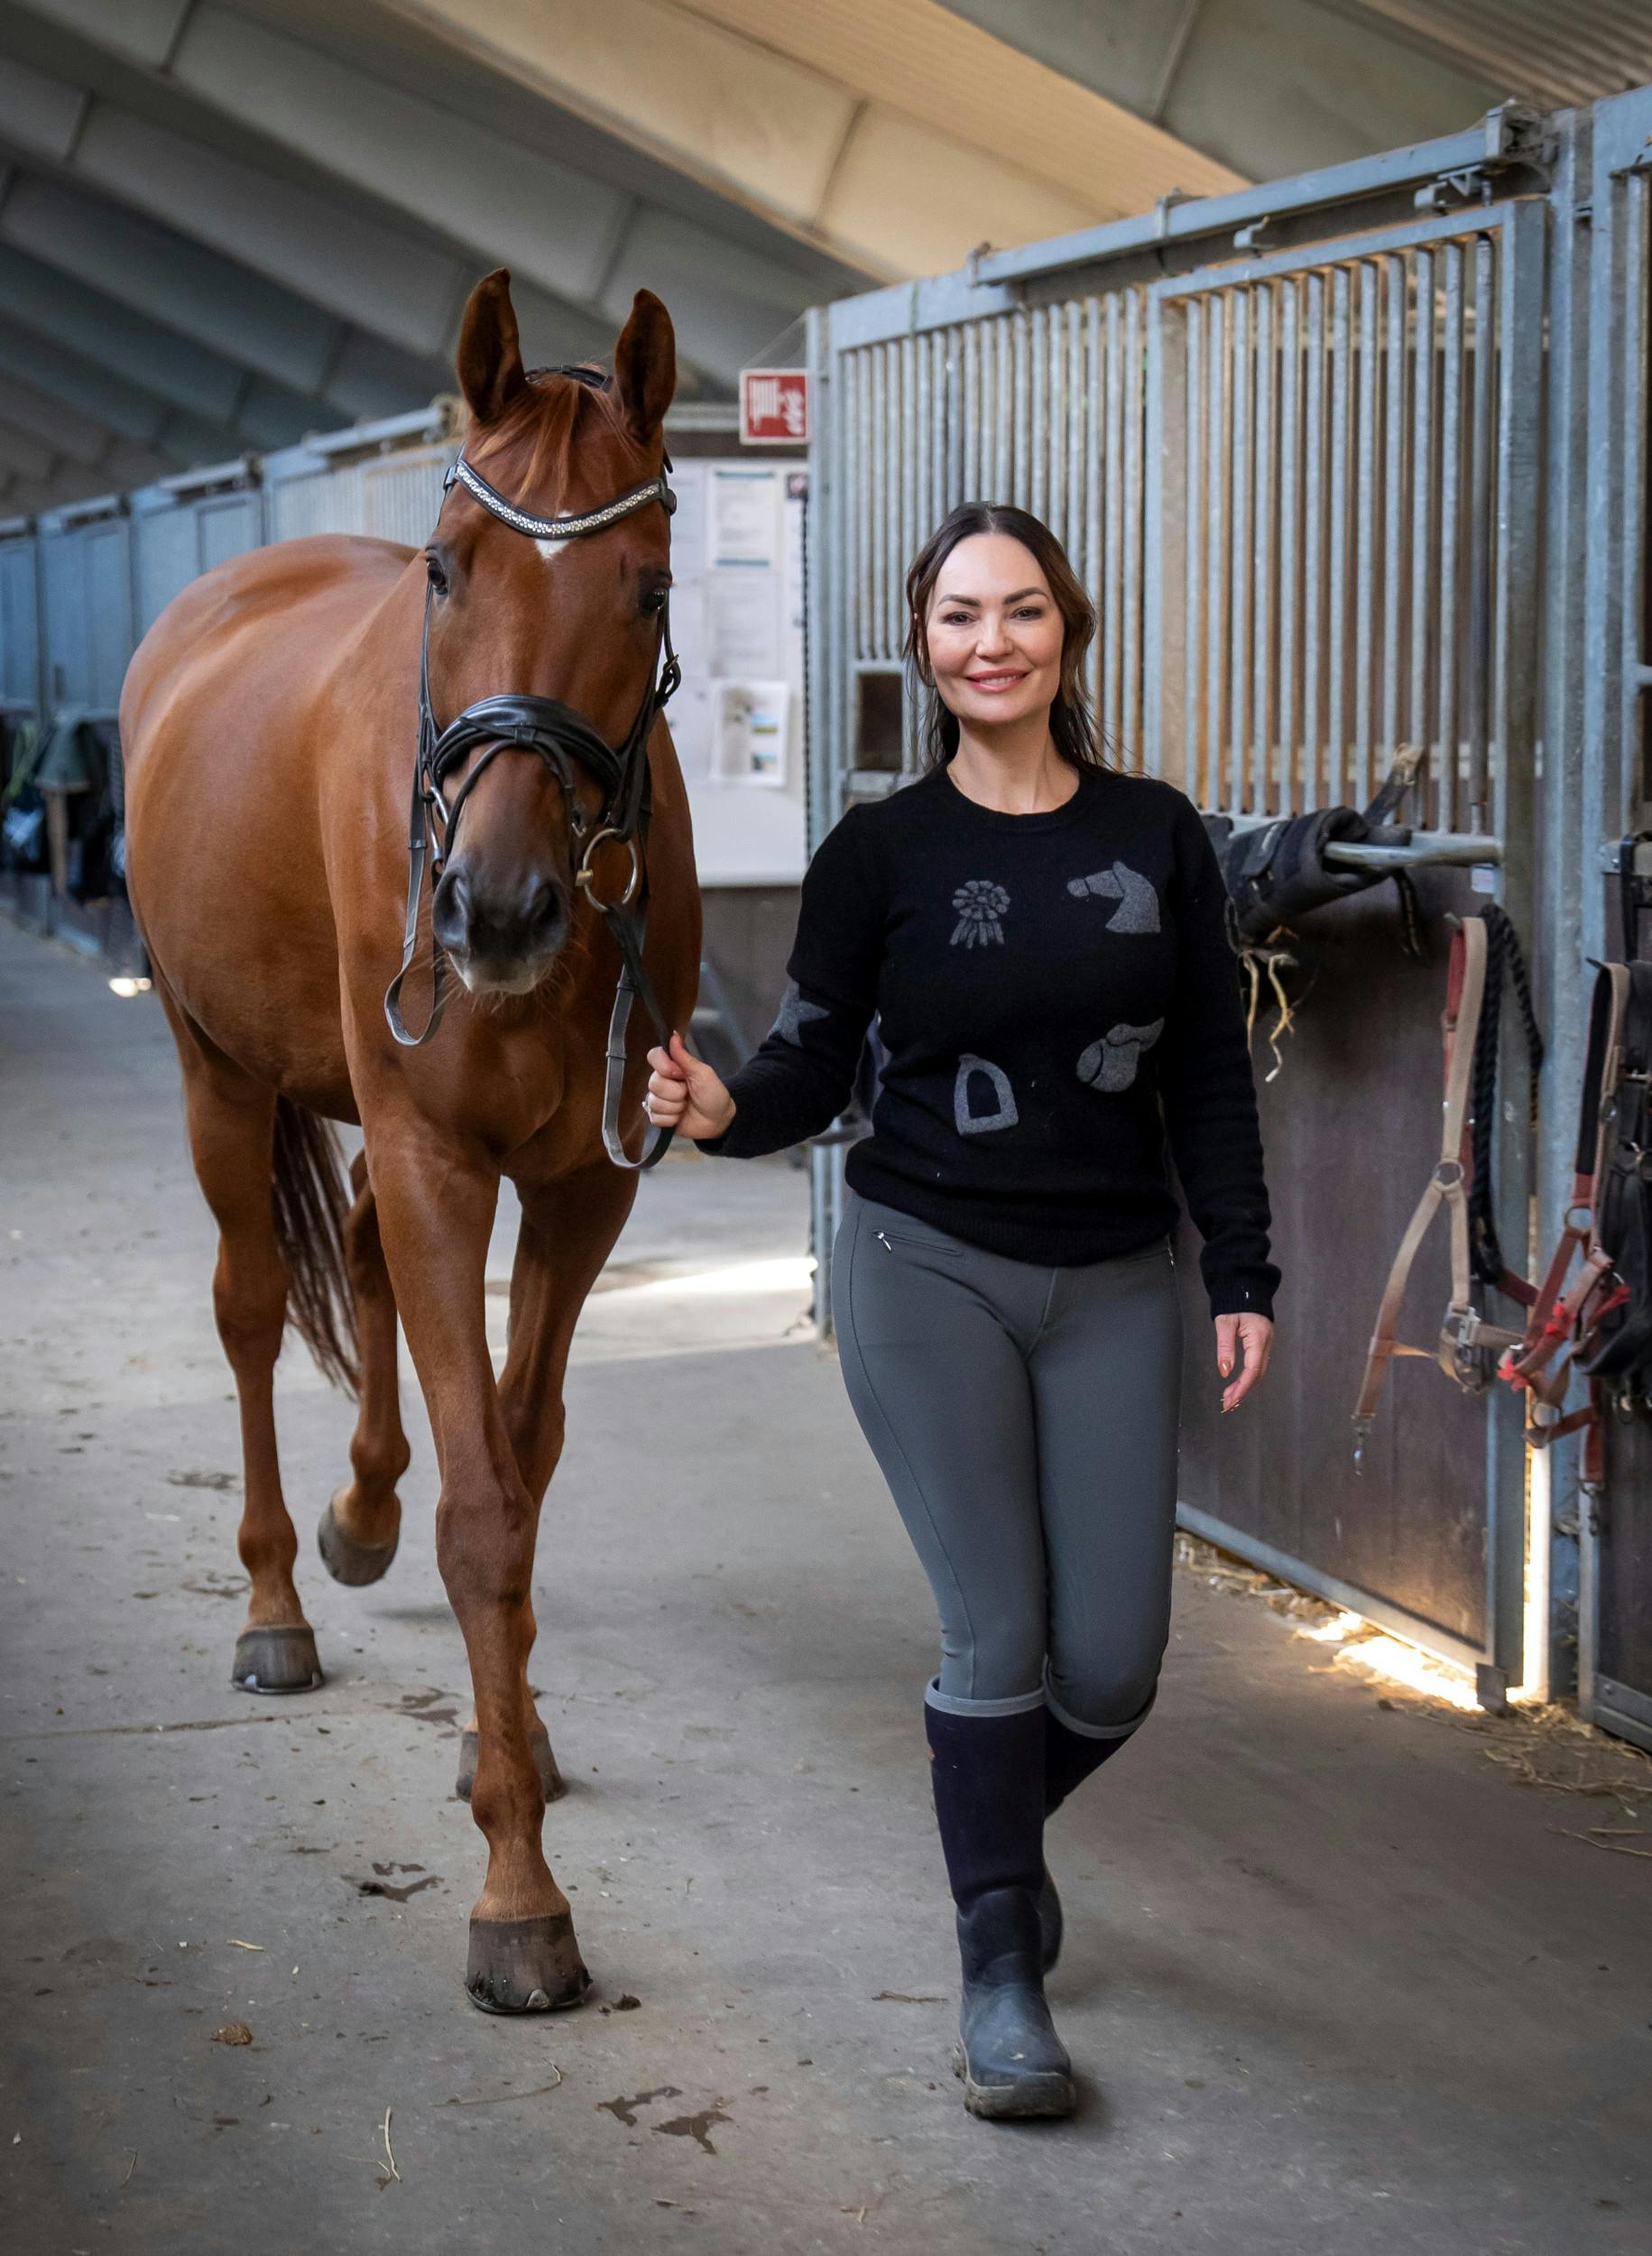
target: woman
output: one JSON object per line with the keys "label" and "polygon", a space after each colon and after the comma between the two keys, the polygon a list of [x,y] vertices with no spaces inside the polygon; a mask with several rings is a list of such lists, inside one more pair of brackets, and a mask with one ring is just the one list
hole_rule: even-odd
{"label": "woman", "polygon": [[1075,2102],[1070,2065],[1042,1993],[1060,1942],[1060,1905],[1042,1856],[1044,1820],[1147,1716],[1168,1634],[1181,1343],[1169,1234],[1178,1210],[1166,1180],[1166,1141],[1197,1227],[1227,1411],[1265,1373],[1277,1281],[1251,1064],[1216,862],[1195,809],[1178,790],[1101,764],[1082,682],[1094,615],[1055,536],[1020,509],[973,503],[951,513],[908,575],[909,655],[928,693],[928,773],[881,801],[854,807],[823,842],[806,875],[789,987],[774,1030],[728,1086],[680,1041],[652,1050],[647,1108],[715,1153],[754,1157],[823,1132],[844,1108],[873,1015],[885,1052],[871,1133],[848,1152],[848,1204],[833,1253],[833,1308],[850,1399],[936,1592],[943,1656],[925,1704],[937,1814],[957,1916],[964,1982],[957,2066],[971,2111],[992,2117],[1068,2113]]}

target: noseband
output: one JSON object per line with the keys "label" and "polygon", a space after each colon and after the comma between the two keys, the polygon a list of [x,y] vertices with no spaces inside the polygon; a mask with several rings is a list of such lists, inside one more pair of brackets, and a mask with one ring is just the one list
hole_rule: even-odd
{"label": "noseband", "polygon": [[[402,960],[385,994],[386,1019],[396,1042],[415,1049],[434,1035],[447,1001],[448,958],[432,933],[433,999],[425,1027],[414,1035],[402,1020],[399,996],[417,948],[417,924],[427,863],[434,888],[450,855],[461,811],[481,774],[503,751],[521,750],[541,758],[561,786],[578,859],[574,881],[603,919],[619,950],[622,966],[608,1031],[603,1133],[609,1157],[618,1167],[648,1168],[660,1160],[671,1140],[671,1130],[651,1123],[640,1160],[626,1155],[620,1130],[620,1100],[626,1065],[626,1030],[632,1001],[641,994],[662,1045],[671,1035],[642,961],[647,911],[646,838],[652,802],[648,743],[655,719],[680,682],[680,667],[670,640],[668,596],[661,603],[659,633],[646,690],[624,740],[613,746],[579,713],[555,698],[512,691],[473,702],[438,732],[431,707],[429,675],[429,633],[433,588],[427,585],[421,640],[417,749],[409,824],[409,881]],[[566,541],[596,534],[656,501],[670,513],[677,499],[664,474],[590,511],[544,519],[516,507],[459,454],[444,480],[444,496],[457,483],[499,522],[535,541]],[[604,844],[624,847],[630,853],[630,875],[620,897],[607,901],[597,892],[593,856]],[[603,803],[595,819],[586,817],[575,789],[579,771],[597,781]],[[441,796],[443,780],[473,752],[477,754],[449,806]],[[540,373],[565,374],[595,384],[603,381],[598,372],[573,367]]]}

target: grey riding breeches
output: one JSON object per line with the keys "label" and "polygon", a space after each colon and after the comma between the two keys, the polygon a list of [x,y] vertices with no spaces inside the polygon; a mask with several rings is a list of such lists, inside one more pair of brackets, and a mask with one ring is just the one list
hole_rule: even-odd
{"label": "grey riding breeches", "polygon": [[1087,1736],[1123,1736],[1150,1707],[1168,1634],[1183,1341],[1170,1243],[1078,1267],[1048,1267],[995,1255],[851,1190],[833,1258],[832,1304],[847,1392],[934,1590],[941,1615],[942,1664],[929,1703],[959,1713],[1007,1713],[1047,1702],[1059,1719]]}

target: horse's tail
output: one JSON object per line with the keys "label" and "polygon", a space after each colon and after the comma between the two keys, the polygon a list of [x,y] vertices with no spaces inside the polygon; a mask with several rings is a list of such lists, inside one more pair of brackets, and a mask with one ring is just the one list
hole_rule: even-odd
{"label": "horse's tail", "polygon": [[355,1307],[348,1276],[344,1234],[350,1206],[341,1148],[334,1126],[316,1114],[281,1096],[277,1102],[273,1141],[272,1194],[275,1231],[289,1280],[288,1320],[305,1343],[325,1377],[353,1397],[359,1387],[359,1340]]}

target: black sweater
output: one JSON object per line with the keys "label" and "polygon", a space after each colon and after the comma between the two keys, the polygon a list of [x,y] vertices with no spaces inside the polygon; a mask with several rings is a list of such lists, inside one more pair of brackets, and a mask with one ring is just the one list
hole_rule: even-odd
{"label": "black sweater", "polygon": [[1071,1266],[1139,1250],[1172,1229],[1178,1211],[1167,1179],[1166,1140],[1204,1245],[1202,1267],[1213,1313],[1270,1312],[1279,1273],[1268,1258],[1269,1216],[1250,1055],[1218,865],[1195,809],[1165,782],[1091,768],[1059,809],[1021,817],[980,807],[940,770],[881,801],[855,806],[822,843],[805,876],[789,988],[773,1031],[729,1086],[738,1111],[727,1133],[700,1148],[738,1158],[768,1153],[823,1132],[847,1105],[865,1033],[875,1013],[886,1055],[870,1135],[851,1146],[845,1173],[853,1188],[981,1247],[1021,1261]]}

